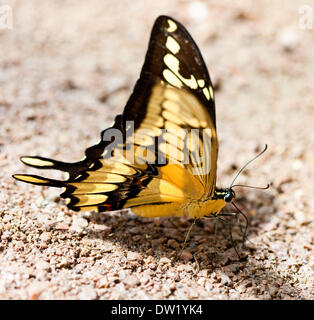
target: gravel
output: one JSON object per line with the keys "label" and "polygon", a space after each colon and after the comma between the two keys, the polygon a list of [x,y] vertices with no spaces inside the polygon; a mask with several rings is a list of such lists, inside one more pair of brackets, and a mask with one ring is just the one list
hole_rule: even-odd
{"label": "gravel", "polygon": [[[307,299],[313,299],[313,207],[314,156],[313,123],[314,119],[313,58],[314,30],[298,28],[300,1],[273,2],[270,7],[267,1],[234,3],[230,0],[216,2],[198,1],[171,1],[161,0],[157,3],[138,1],[103,2],[47,1],[12,2],[13,30],[0,30],[0,39],[5,49],[0,54],[0,299]],[[239,224],[231,219],[234,240],[237,244],[238,256],[232,246],[228,227],[220,222],[215,238],[215,220],[201,219],[193,228],[186,248],[178,258],[188,228],[193,221],[183,218],[139,218],[126,211],[109,214],[77,213],[68,210],[56,189],[26,185],[15,181],[10,176],[18,172],[35,172],[18,162],[21,155],[40,155],[66,161],[78,161],[88,146],[97,143],[101,132],[123,108],[139,74],[153,21],[159,14],[168,14],[184,23],[200,47],[216,88],[216,102],[217,124],[220,146],[217,186],[229,186],[237,171],[267,143],[270,149],[240,176],[238,183],[259,186],[271,183],[271,189],[264,191],[236,187],[238,205],[248,215],[250,222],[247,238],[243,244]],[[51,171],[46,176],[62,178]]]}

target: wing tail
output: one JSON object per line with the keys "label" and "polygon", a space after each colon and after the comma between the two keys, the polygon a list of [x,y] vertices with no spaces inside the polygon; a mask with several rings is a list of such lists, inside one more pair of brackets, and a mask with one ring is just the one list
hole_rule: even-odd
{"label": "wing tail", "polygon": [[86,164],[85,166],[82,162],[70,163],[59,161],[52,159],[38,156],[34,157],[30,156],[22,156],[20,159],[23,163],[29,166],[39,169],[53,169],[71,173],[75,170],[77,172],[86,169]]}
{"label": "wing tail", "polygon": [[32,184],[36,185],[47,186],[57,187],[62,188],[60,187],[65,187],[65,183],[62,181],[46,178],[39,176],[35,175],[23,174],[13,174],[15,175],[11,176],[17,180]]}
{"label": "wing tail", "polygon": [[[52,169],[67,172],[72,176],[76,176],[87,167],[80,162],[74,163],[68,163],[55,160],[48,158],[37,156],[36,157],[30,156],[23,156],[19,159],[25,164],[32,167],[39,169]],[[41,176],[30,174],[15,174],[11,176],[17,180],[36,185],[57,187],[59,188],[67,186],[66,181],[58,180],[47,178]]]}

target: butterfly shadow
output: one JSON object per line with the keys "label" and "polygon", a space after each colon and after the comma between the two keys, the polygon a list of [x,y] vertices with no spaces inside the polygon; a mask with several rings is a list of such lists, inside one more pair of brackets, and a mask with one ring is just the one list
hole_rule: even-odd
{"label": "butterfly shadow", "polygon": [[[274,196],[257,191],[249,200],[246,194],[238,195],[237,203],[247,214],[250,221],[250,225],[247,230],[247,238],[243,241],[243,233],[245,221],[239,217],[240,221],[232,217],[223,217],[224,221],[213,219],[204,218],[197,220],[191,231],[185,250],[181,251],[187,232],[194,220],[183,217],[159,218],[144,218],[133,215],[126,211],[110,214],[92,214],[90,219],[98,224],[107,226],[110,231],[105,233],[94,233],[89,236],[103,239],[120,245],[125,254],[130,251],[139,253],[143,256],[144,260],[153,257],[158,264],[161,258],[168,258],[174,268],[182,265],[183,269],[187,266],[191,266],[196,277],[200,274],[210,276],[214,273],[223,279],[228,285],[229,279],[232,283],[232,287],[238,284],[258,292],[273,286],[278,290],[278,283],[281,283],[290,296],[297,295],[295,290],[289,283],[283,283],[281,275],[273,268],[268,268],[264,265],[271,262],[266,258],[269,251],[264,242],[260,242],[260,234],[266,224],[271,222],[276,210],[274,203]],[[230,207],[225,209],[225,213],[234,212],[234,208]],[[230,227],[231,227],[233,241],[231,241]]]}

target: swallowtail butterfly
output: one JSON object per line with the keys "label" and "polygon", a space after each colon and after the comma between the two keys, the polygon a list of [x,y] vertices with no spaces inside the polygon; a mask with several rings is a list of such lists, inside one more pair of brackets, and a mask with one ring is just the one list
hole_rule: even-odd
{"label": "swallowtail butterfly", "polygon": [[172,18],[160,15],[154,23],[145,60],[140,76],[122,114],[116,117],[113,125],[102,132],[100,142],[86,150],[84,160],[72,163],[63,162],[38,156],[24,156],[20,158],[24,164],[39,169],[54,169],[68,173],[66,180],[56,180],[42,177],[37,175],[15,174],[14,179],[37,185],[64,188],[61,197],[66,199],[68,208],[77,211],[83,210],[108,211],[129,208],[137,215],[146,217],[186,216],[197,219],[206,216],[217,216],[226,203],[233,201],[235,194],[231,187],[224,189],[216,189],[216,182],[218,144],[216,128],[214,92],[210,77],[199,49],[184,26]]}

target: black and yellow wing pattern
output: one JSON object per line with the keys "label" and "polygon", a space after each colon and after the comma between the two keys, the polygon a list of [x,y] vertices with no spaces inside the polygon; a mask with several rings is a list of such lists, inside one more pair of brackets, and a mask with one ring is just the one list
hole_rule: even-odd
{"label": "black and yellow wing pattern", "polygon": [[223,197],[215,188],[216,179],[218,148],[213,87],[205,64],[198,48],[184,26],[172,18],[160,15],[154,23],[145,60],[140,76],[122,114],[116,117],[113,125],[102,132],[100,142],[85,151],[85,158],[78,162],[68,163],[37,156],[20,158],[24,164],[40,169],[54,169],[69,173],[65,181],[44,178],[36,175],[15,174],[14,178],[32,184],[65,188],[61,197],[66,199],[68,208],[76,211],[83,210],[110,211],[129,207],[136,214],[146,217],[180,216],[185,215],[196,218],[211,214],[218,214],[225,204]]}

